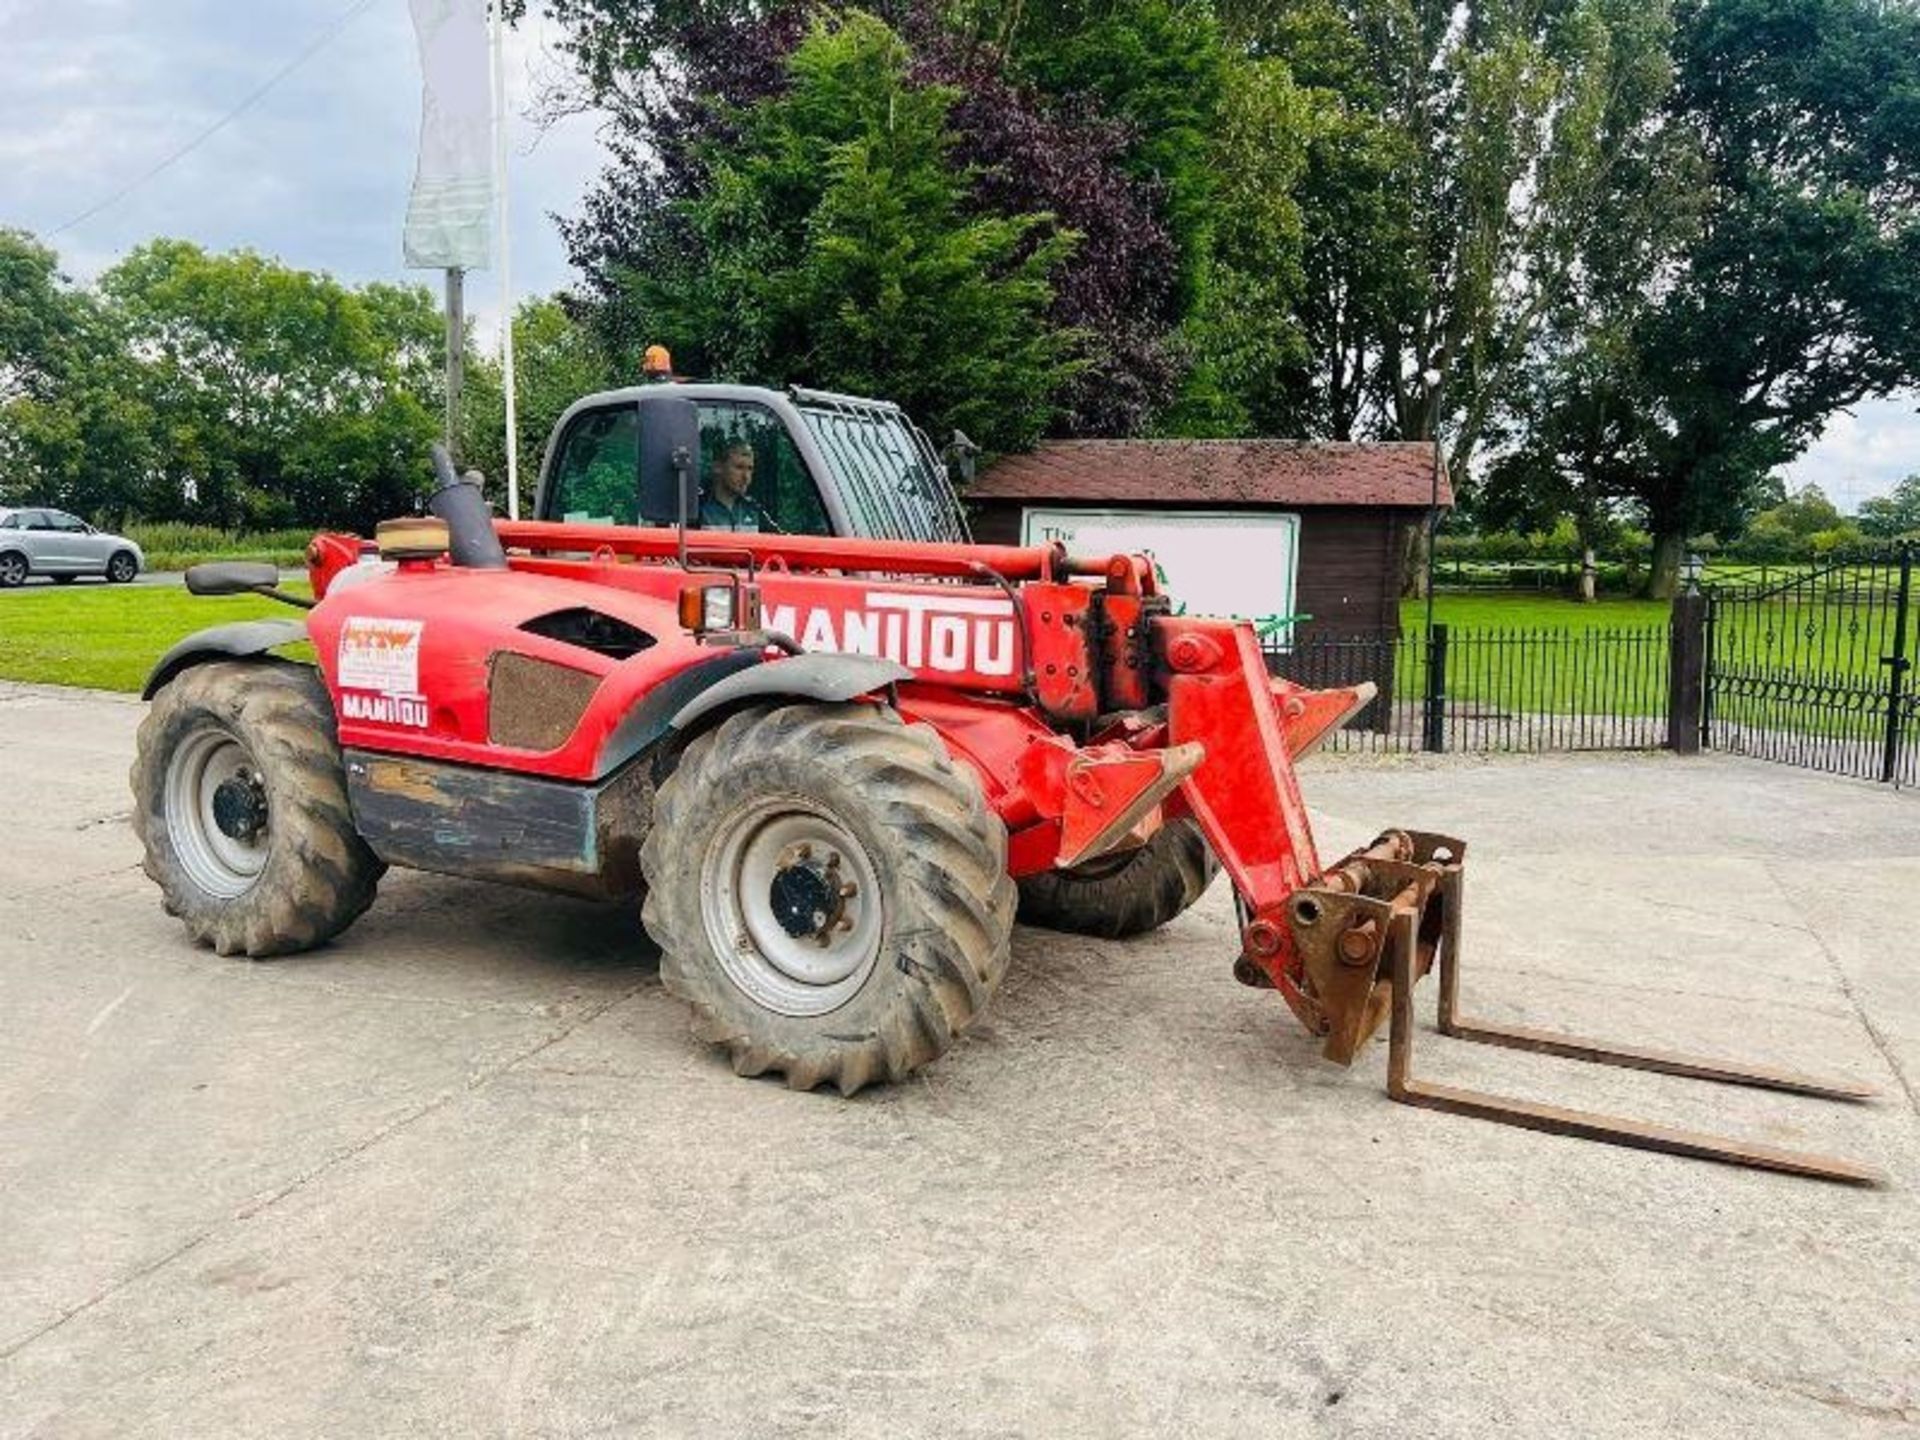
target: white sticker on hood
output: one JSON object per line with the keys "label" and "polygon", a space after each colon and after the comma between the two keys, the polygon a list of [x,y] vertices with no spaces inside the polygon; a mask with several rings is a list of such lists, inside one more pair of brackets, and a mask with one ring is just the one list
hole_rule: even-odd
{"label": "white sticker on hood", "polygon": [[337,684],[340,688],[372,691],[385,694],[413,696],[419,694],[419,649],[424,622],[417,619],[350,617],[345,620],[339,639]]}

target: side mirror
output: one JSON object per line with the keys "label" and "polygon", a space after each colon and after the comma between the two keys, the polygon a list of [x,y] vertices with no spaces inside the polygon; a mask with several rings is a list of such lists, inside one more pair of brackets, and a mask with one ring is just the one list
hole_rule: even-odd
{"label": "side mirror", "polygon": [[956,428],[941,453],[951,483],[959,485],[971,482],[975,478],[977,457],[981,448],[969,439],[963,432]]}
{"label": "side mirror", "polygon": [[639,511],[642,524],[678,525],[693,523],[697,510],[693,496],[695,468],[700,451],[700,423],[697,403],[684,397],[664,396],[648,399],[640,405]]}
{"label": "side mirror", "polygon": [[230,561],[202,563],[188,568],[184,577],[186,587],[191,594],[198,596],[221,596],[255,592],[276,587],[280,578],[275,565],[258,562]]}

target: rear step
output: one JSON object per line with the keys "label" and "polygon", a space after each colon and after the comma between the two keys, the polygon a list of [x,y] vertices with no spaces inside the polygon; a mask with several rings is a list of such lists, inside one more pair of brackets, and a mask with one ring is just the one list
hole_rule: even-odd
{"label": "rear step", "polygon": [[1398,830],[1328,869],[1319,884],[1293,897],[1290,919],[1313,997],[1326,1017],[1327,1056],[1347,1063],[1385,1017],[1390,1016],[1387,1090],[1400,1103],[1608,1143],[1861,1185],[1885,1184],[1884,1172],[1852,1161],[1416,1080],[1411,1073],[1414,1044],[1413,990],[1438,959],[1440,1033],[1459,1039],[1627,1068],[1844,1101],[1866,1100],[1878,1093],[1870,1087],[1768,1067],[1740,1065],[1646,1048],[1613,1045],[1568,1035],[1465,1019],[1458,1008],[1464,845],[1451,837]]}

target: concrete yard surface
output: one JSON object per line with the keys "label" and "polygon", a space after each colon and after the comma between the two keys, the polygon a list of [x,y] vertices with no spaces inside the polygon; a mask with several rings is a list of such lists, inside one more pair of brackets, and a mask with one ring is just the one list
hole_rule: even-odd
{"label": "concrete yard surface", "polygon": [[1420,1063],[1428,1077],[1856,1157],[1889,1171],[1887,1188],[1863,1190],[1586,1143],[1392,1105],[1380,1042],[1347,1071],[1323,1062],[1276,996],[1239,987],[1227,886],[1157,935],[1117,944],[1017,930],[1010,977],[984,1021],[912,1083],[843,1100],[740,1079],[692,1037],[632,911],[396,872],[367,917],[319,953],[255,964],[194,949],[139,870],[126,785],[139,704],[13,685],[0,702],[0,1436],[882,1436],[1877,1437],[1920,1431],[1920,797],[1746,760],[1645,756],[1310,764],[1302,778],[1328,859],[1392,823],[1467,836],[1466,1003],[1491,1017],[1855,1076],[1883,1093],[1853,1106],[1578,1064],[1442,1039],[1423,994]]}

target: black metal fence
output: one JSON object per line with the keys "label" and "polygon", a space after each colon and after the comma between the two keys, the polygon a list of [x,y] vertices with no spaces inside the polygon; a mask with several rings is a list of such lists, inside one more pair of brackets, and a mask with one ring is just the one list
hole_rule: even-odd
{"label": "black metal fence", "polygon": [[1909,545],[1874,560],[1844,562],[1759,584],[1713,588],[1706,609],[1706,681],[1701,740],[1712,748],[1901,785],[1920,783],[1920,706],[1910,676],[1920,645],[1920,614],[1913,595],[1915,552]]}
{"label": "black metal fence", "polygon": [[1669,627],[1663,625],[1607,628],[1461,627],[1442,624],[1425,631],[1304,635],[1290,649],[1268,653],[1273,673],[1314,688],[1373,682],[1379,692],[1371,704],[1328,741],[1329,748],[1345,751],[1534,751],[1657,748],[1667,743],[1669,709]]}
{"label": "black metal fence", "polygon": [[1914,594],[1916,550],[1910,545],[1882,557],[1767,575],[1763,582],[1715,586],[1677,599],[1669,623],[1626,627],[1434,627],[1429,631],[1303,633],[1289,648],[1268,651],[1273,673],[1314,688],[1373,683],[1377,697],[1327,744],[1336,751],[1517,751],[1711,748],[1902,785],[1920,784],[1920,693],[1911,675],[1920,650],[1920,598]]}

